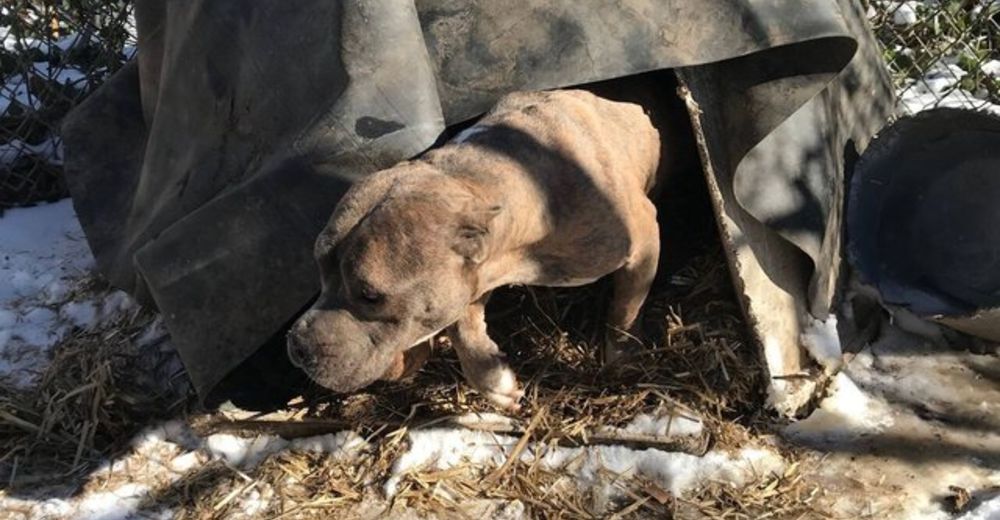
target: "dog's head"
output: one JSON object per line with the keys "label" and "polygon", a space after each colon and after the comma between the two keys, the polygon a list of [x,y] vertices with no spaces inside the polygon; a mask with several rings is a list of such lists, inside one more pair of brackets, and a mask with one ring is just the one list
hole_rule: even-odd
{"label": "dog's head", "polygon": [[337,392],[351,392],[380,379],[394,379],[413,373],[426,358],[426,352],[408,351],[456,321],[478,292],[476,269],[487,253],[490,224],[500,208],[486,204],[444,177],[435,183],[416,183],[398,178],[392,182],[375,179],[346,195],[316,243],[314,254],[320,270],[323,290],[315,304],[296,322],[288,334],[289,358],[316,382]]}

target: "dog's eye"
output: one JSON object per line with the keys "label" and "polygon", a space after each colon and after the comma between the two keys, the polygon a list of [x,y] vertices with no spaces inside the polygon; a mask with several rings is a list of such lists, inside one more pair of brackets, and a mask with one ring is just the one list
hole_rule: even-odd
{"label": "dog's eye", "polygon": [[363,286],[360,291],[360,296],[362,300],[368,303],[378,303],[383,300],[383,295],[373,289],[369,286]]}

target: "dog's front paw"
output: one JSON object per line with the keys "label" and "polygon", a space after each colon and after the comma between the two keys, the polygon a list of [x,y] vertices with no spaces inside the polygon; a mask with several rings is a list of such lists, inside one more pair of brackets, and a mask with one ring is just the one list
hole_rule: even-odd
{"label": "dog's front paw", "polygon": [[484,396],[495,405],[506,410],[517,411],[521,409],[520,401],[524,395],[524,391],[520,388],[515,375],[509,367],[502,367],[499,371],[499,383],[491,389],[480,390]]}
{"label": "dog's front paw", "polygon": [[471,366],[462,366],[469,384],[491,402],[498,407],[505,410],[516,411],[520,409],[520,401],[525,392],[520,388],[515,374],[500,356],[468,363]]}

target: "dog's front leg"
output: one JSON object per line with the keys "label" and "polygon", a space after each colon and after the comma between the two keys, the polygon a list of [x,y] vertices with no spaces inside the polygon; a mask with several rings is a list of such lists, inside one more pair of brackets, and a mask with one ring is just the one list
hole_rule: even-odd
{"label": "dog's front leg", "polygon": [[647,200],[636,215],[636,232],[633,237],[634,249],[624,266],[613,273],[613,296],[609,310],[608,323],[609,329],[606,334],[603,355],[605,363],[613,363],[630,352],[635,351],[642,346],[642,327],[639,318],[641,309],[649,293],[657,271],[660,250],[659,229],[656,220],[655,206]]}
{"label": "dog's front leg", "polygon": [[464,315],[453,325],[447,331],[460,362],[465,378],[469,384],[497,406],[504,409],[517,410],[521,407],[519,403],[524,393],[519,387],[516,377],[496,343],[488,336],[485,319],[485,306],[488,294],[467,307]]}

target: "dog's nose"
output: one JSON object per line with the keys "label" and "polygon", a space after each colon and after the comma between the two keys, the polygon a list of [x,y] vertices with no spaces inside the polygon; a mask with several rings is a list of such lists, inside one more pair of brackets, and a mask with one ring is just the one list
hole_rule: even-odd
{"label": "dog's nose", "polygon": [[288,354],[290,359],[293,364],[303,369],[307,370],[315,367],[317,363],[316,357],[312,354],[311,350],[305,345],[293,334],[288,336]]}

